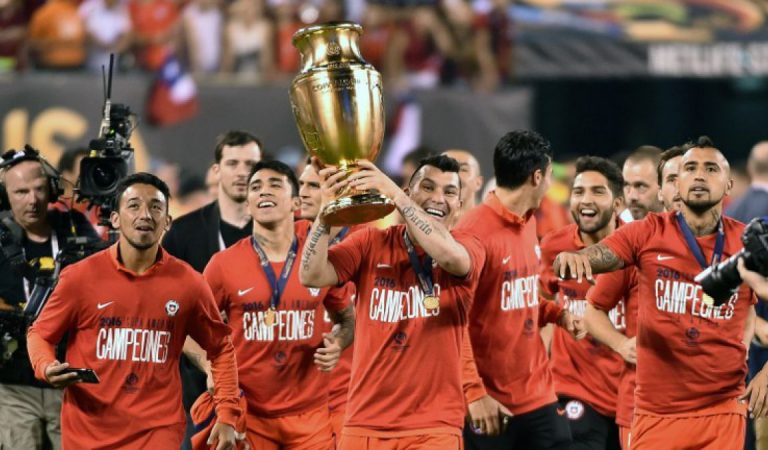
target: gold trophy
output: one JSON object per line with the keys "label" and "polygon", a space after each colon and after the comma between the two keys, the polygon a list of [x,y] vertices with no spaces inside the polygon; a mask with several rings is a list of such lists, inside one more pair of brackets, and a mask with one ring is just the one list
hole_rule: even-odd
{"label": "gold trophy", "polygon": [[[302,28],[293,37],[293,44],[301,54],[301,71],[293,80],[291,88],[291,104],[302,140],[309,153],[318,158],[323,164],[335,166],[349,174],[358,170],[356,161],[360,159],[374,160],[380,150],[384,133],[384,114],[381,75],[362,58],[358,43],[362,30],[361,25],[345,22],[337,22]],[[348,188],[340,194],[321,211],[326,223],[332,226],[359,224],[382,218],[394,210],[394,203],[386,197],[374,191],[364,191]]]}

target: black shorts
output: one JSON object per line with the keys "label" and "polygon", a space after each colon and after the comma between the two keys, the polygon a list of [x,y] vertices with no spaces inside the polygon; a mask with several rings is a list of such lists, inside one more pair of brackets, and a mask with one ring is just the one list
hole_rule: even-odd
{"label": "black shorts", "polygon": [[475,434],[469,425],[465,425],[463,435],[466,450],[563,450],[568,449],[571,443],[571,436],[568,422],[563,415],[558,414],[559,403],[553,403],[541,407],[533,411],[523,414],[514,416],[509,419],[506,432],[499,436],[491,437]]}
{"label": "black shorts", "polygon": [[564,396],[559,396],[560,410],[568,420],[573,441],[570,450],[620,450],[620,444],[618,428],[615,422],[615,418],[602,415],[587,403],[575,398]]}

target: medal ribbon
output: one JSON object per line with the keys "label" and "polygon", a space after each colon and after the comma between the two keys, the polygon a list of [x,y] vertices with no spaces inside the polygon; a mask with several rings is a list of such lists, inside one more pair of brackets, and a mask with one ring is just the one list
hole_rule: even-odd
{"label": "medal ribbon", "polygon": [[329,242],[329,247],[338,243],[344,239],[349,232],[349,227],[343,227],[339,232],[335,238]]}
{"label": "medal ribbon", "polygon": [[413,269],[417,274],[421,288],[426,297],[434,296],[434,286],[432,276],[432,258],[428,255],[426,255],[423,264],[419,259],[414,246],[407,234],[407,232],[404,232],[404,239],[410,262]]}
{"label": "medal ribbon", "polygon": [[678,212],[676,216],[679,226],[682,231],[688,247],[698,262],[702,269],[706,269],[719,263],[722,257],[724,246],[724,233],[722,220],[719,221],[717,235],[711,263],[708,267],[703,253],[691,229],[683,217],[682,213]]}
{"label": "medal ribbon", "polygon": [[252,237],[252,244],[254,249],[258,255],[264,272],[272,289],[270,301],[270,305],[272,309],[276,310],[279,304],[281,297],[291,273],[297,255],[298,245],[298,241],[294,235],[294,238],[286,259],[278,282],[275,273],[267,256],[254,237]]}

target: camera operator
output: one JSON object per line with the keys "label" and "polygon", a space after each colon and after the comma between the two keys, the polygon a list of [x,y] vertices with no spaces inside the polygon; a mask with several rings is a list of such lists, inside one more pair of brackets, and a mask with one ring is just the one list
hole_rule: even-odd
{"label": "camera operator", "polygon": [[[48,208],[62,193],[58,173],[31,147],[27,146],[23,151],[7,151],[0,161],[0,199],[8,211],[0,212],[0,288],[0,308],[7,314],[18,313],[19,321],[34,317],[34,311],[21,315],[40,276],[48,276],[58,251],[66,245],[68,237],[83,236],[97,238],[95,231],[83,215],[75,211],[65,212]],[[54,449],[60,449],[59,417],[61,405],[61,391],[35,380],[23,336],[18,336],[18,340],[11,339],[6,330],[0,329],[0,347],[4,355],[18,345],[9,360],[0,355],[0,448],[27,449],[43,448],[44,442],[44,428]]]}

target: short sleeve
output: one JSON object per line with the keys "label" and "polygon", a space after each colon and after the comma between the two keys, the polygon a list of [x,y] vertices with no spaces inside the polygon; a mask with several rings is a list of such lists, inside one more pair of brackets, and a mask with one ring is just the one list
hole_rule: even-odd
{"label": "short sleeve", "polygon": [[218,255],[214,255],[204,270],[203,275],[212,293],[213,300],[219,311],[228,311],[229,307],[229,299],[224,288],[223,278],[219,261]]}
{"label": "short sleeve", "polygon": [[351,234],[341,242],[332,246],[328,251],[328,260],[334,267],[340,285],[357,279],[362,261],[364,255],[369,255],[375,229],[368,227]]}
{"label": "short sleeve", "polygon": [[464,279],[467,283],[477,283],[484,266],[486,257],[485,248],[478,238],[473,235],[466,232],[458,231],[454,231],[450,233],[458,243],[463,246],[469,255],[470,259],[470,269],[467,275]]}
{"label": "short sleeve", "polygon": [[344,310],[351,304],[356,293],[356,289],[354,283],[349,282],[339,287],[331,287],[328,291],[323,301],[325,309],[330,312],[338,312]]}
{"label": "short sleeve", "polygon": [[589,289],[586,295],[587,301],[596,308],[606,312],[611,310],[623,299],[628,298],[629,290],[631,283],[630,274],[637,269],[633,267],[621,270],[597,275],[594,286]]}
{"label": "short sleeve", "polygon": [[606,246],[622,260],[626,266],[635,265],[637,261],[637,257],[640,251],[648,241],[655,229],[656,220],[656,215],[649,215],[645,219],[632,222],[620,227],[599,243]]}

